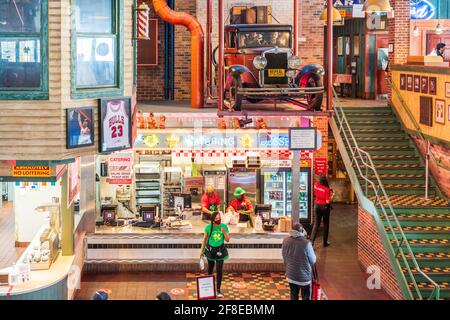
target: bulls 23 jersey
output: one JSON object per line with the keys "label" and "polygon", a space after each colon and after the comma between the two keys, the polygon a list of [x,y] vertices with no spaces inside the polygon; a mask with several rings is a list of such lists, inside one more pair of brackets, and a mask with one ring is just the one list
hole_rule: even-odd
{"label": "bulls 23 jersey", "polygon": [[105,117],[103,121],[104,135],[103,143],[104,145],[104,150],[108,150],[122,148],[130,148],[131,146],[129,140],[129,118],[125,109],[125,101],[114,101],[108,103],[107,108],[107,112]]}

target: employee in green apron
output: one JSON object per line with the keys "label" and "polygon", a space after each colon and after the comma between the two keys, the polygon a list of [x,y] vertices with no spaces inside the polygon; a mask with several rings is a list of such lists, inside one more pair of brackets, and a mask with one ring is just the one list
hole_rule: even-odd
{"label": "employee in green apron", "polygon": [[201,209],[202,213],[202,219],[204,220],[208,220],[208,222],[211,218],[212,213],[218,211],[221,201],[218,195],[215,191],[214,186],[210,185],[208,185],[206,192],[202,197],[201,201],[202,207]]}

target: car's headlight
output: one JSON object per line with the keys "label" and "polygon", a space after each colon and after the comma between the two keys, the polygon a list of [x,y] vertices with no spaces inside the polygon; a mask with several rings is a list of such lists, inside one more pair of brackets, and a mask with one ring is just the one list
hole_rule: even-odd
{"label": "car's headlight", "polygon": [[256,56],[253,61],[254,67],[259,70],[260,70],[264,69],[267,65],[267,59],[265,57],[261,56]]}
{"label": "car's headlight", "polygon": [[294,78],[296,74],[296,71],[292,70],[289,70],[286,72],[286,76],[289,78]]}
{"label": "car's headlight", "polygon": [[288,60],[288,64],[290,69],[294,69],[296,70],[300,68],[302,62],[300,57],[298,56],[293,56]]}

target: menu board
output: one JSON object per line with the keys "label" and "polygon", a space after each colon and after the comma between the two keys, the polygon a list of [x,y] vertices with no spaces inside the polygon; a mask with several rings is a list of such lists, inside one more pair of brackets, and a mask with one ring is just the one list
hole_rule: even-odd
{"label": "menu board", "polygon": [[316,128],[291,128],[289,131],[289,150],[314,150],[318,147],[316,142],[317,133]]}

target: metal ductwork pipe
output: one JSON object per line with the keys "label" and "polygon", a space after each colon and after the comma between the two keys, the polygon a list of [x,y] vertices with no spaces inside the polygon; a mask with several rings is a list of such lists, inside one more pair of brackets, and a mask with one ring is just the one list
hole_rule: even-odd
{"label": "metal ductwork pipe", "polygon": [[172,24],[185,26],[190,32],[191,36],[191,104],[192,108],[202,108],[204,105],[204,33],[201,24],[192,16],[186,13],[182,13],[174,11],[167,5],[166,0],[153,0],[153,6],[156,14],[164,21]]}

